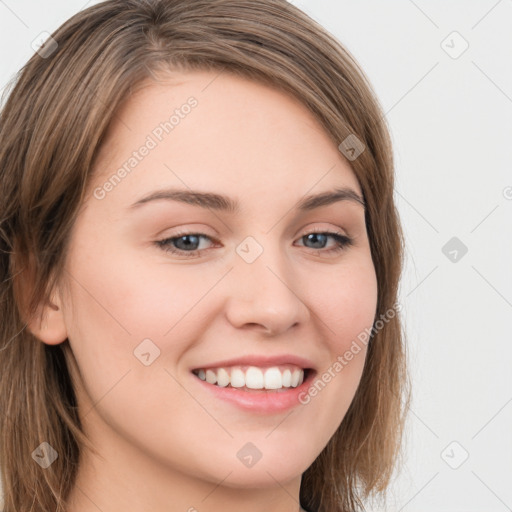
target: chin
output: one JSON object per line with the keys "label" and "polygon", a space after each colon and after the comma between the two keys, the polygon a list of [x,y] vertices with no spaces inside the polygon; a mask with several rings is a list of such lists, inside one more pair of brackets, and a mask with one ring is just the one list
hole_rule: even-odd
{"label": "chin", "polygon": [[[307,466],[302,470],[293,464],[290,464],[289,467],[276,468],[270,464],[267,466],[257,464],[257,465],[251,468],[246,468],[232,467],[226,470],[226,474],[230,471],[232,471],[222,484],[225,487],[236,489],[262,489],[278,485],[282,485],[288,482],[301,477]],[[225,475],[217,475],[214,476],[214,481],[218,481],[220,476],[224,477]]]}

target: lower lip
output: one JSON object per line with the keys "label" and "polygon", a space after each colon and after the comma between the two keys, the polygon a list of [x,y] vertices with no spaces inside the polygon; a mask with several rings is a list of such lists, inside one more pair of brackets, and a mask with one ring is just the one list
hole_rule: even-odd
{"label": "lower lip", "polygon": [[208,391],[218,398],[231,403],[241,408],[252,412],[263,413],[276,413],[281,412],[303,403],[298,399],[306,393],[314,376],[315,371],[309,370],[307,378],[303,382],[303,383],[295,388],[288,388],[284,391],[266,390],[258,390],[244,391],[240,389],[231,387],[222,387],[208,383],[193,374],[193,378]]}

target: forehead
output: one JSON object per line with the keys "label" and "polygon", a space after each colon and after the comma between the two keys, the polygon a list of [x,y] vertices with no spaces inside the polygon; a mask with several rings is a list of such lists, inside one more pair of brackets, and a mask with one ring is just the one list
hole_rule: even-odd
{"label": "forehead", "polygon": [[296,198],[333,187],[350,187],[360,194],[358,181],[350,166],[315,116],[297,99],[272,87],[225,72],[193,71],[167,74],[158,82],[148,81],[129,98],[117,112],[96,162],[93,186],[101,186],[122,167],[122,183],[116,184],[108,195],[110,201],[134,202],[143,193],[162,186],[176,186],[223,192],[234,191],[238,197],[250,198],[257,194],[263,202],[284,193]]}

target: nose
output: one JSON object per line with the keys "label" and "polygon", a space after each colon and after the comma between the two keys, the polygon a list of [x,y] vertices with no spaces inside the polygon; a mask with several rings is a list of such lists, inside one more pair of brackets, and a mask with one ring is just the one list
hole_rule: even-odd
{"label": "nose", "polygon": [[275,336],[284,333],[290,329],[304,324],[308,321],[310,313],[308,308],[299,295],[299,287],[290,265],[285,261],[285,257],[276,250],[272,252],[267,247],[256,261],[248,263],[242,259],[238,259],[231,274],[230,294],[226,307],[226,316],[230,323],[238,329],[261,331],[263,334]]}

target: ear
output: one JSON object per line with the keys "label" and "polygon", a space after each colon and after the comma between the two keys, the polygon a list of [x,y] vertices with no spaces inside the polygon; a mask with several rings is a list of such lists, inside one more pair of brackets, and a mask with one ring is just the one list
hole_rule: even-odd
{"label": "ear", "polygon": [[40,305],[36,313],[28,322],[27,326],[32,333],[40,340],[45,343],[51,345],[56,345],[63,342],[67,339],[67,331],[62,308],[62,303],[58,291],[52,294],[52,298],[45,303]]}
{"label": "ear", "polygon": [[38,305],[32,315],[29,311],[28,303],[34,284],[36,262],[32,253],[20,250],[19,240],[15,239],[14,243],[13,266],[13,291],[20,314],[28,329],[34,336],[46,344],[57,345],[67,339],[67,331],[63,313],[62,295],[59,282],[54,281],[49,299]]}

